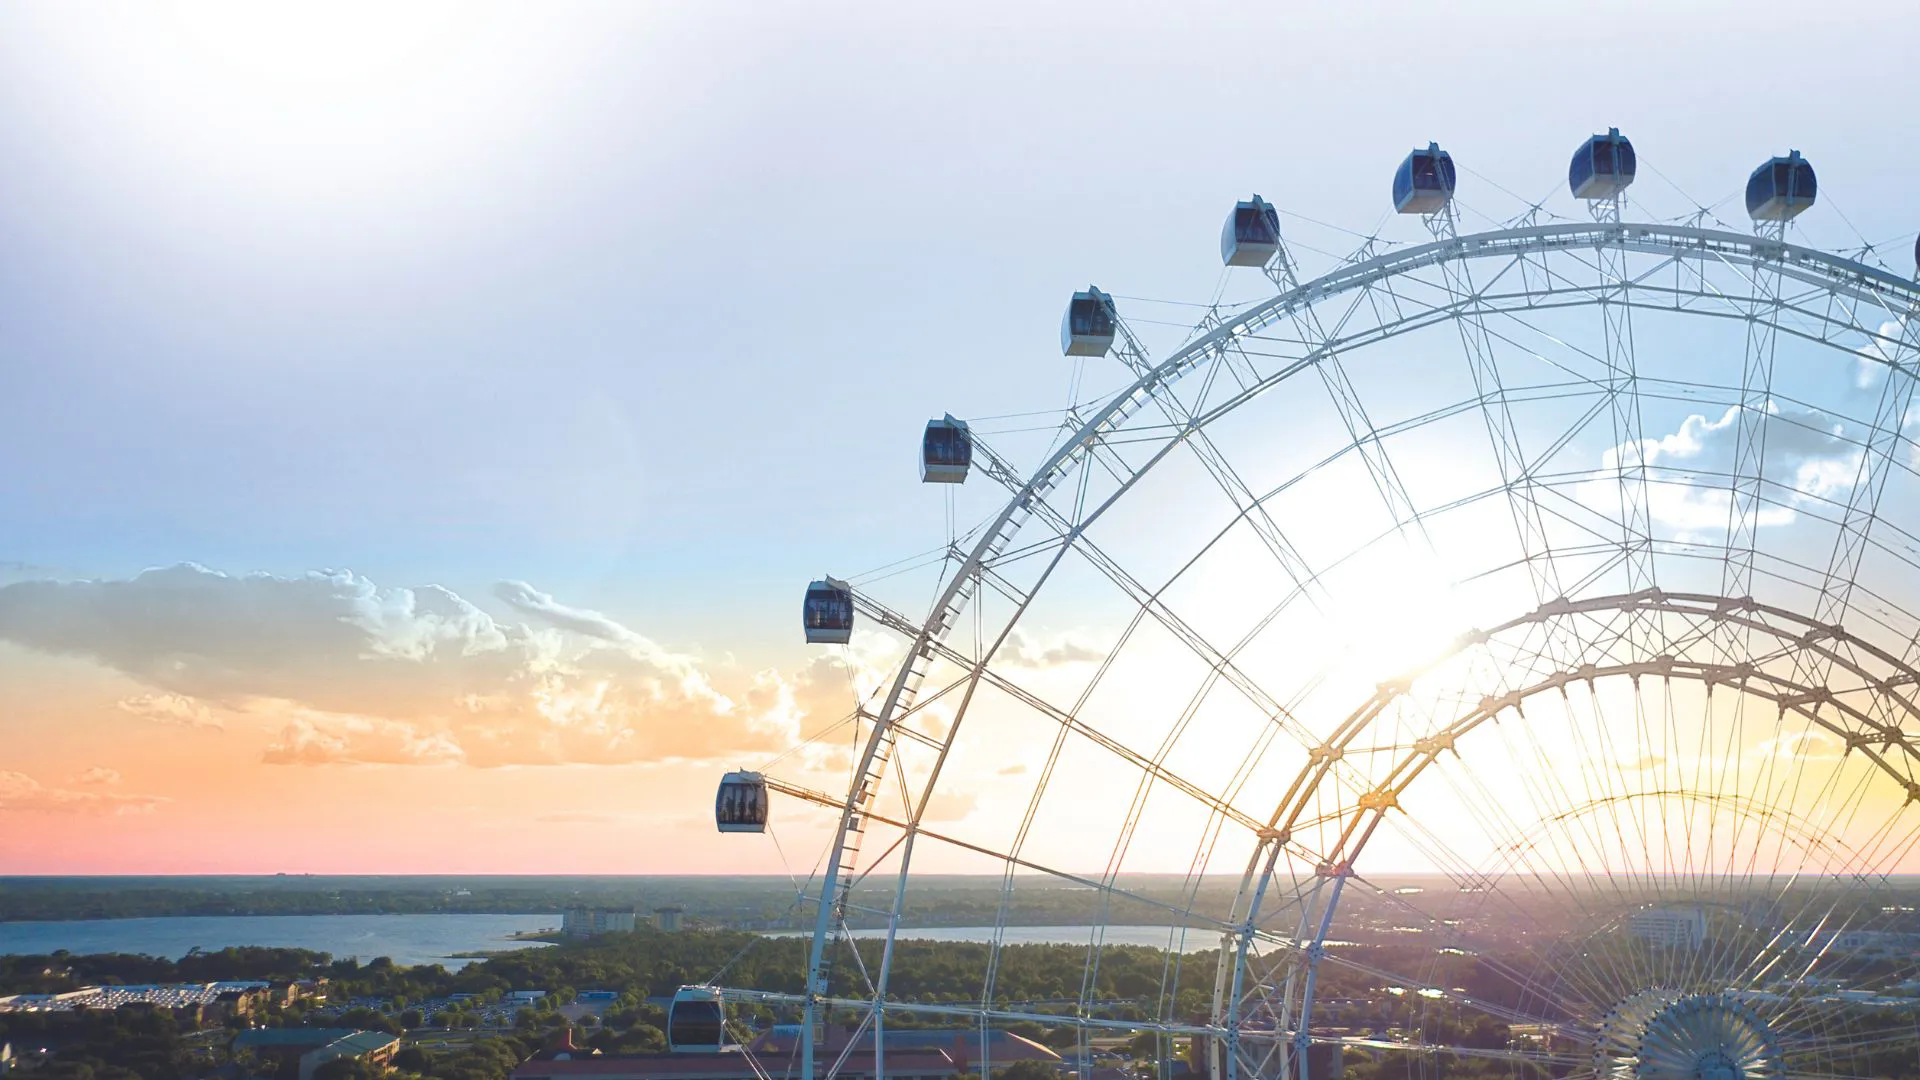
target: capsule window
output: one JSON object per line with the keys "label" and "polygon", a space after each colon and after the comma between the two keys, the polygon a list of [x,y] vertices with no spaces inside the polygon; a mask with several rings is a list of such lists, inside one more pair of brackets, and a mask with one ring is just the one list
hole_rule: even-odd
{"label": "capsule window", "polygon": [[673,1002],[669,1020],[669,1040],[677,1047],[720,1046],[724,1039],[724,1016],[719,1003],[710,1001],[682,1001]]}
{"label": "capsule window", "polygon": [[1241,207],[1235,211],[1235,235],[1238,242],[1248,244],[1272,244],[1277,242],[1277,230],[1269,213],[1263,213],[1261,207]]}
{"label": "capsule window", "polygon": [[1614,147],[1610,142],[1600,141],[1593,144],[1592,150],[1594,172],[1598,174],[1607,174],[1615,171],[1614,156]]}
{"label": "capsule window", "polygon": [[928,464],[948,466],[965,466],[970,464],[971,452],[971,441],[960,429],[942,426],[928,429],[924,443]]}
{"label": "capsule window", "polygon": [[1112,326],[1101,306],[1090,301],[1075,307],[1072,320],[1072,331],[1075,335],[1090,336],[1103,336],[1112,333]]}
{"label": "capsule window", "polygon": [[722,825],[751,825],[764,823],[767,817],[763,802],[763,792],[757,785],[743,784],[728,784],[721,790],[718,817]]}
{"label": "capsule window", "polygon": [[805,606],[806,625],[810,628],[822,629],[839,628],[851,619],[851,605],[835,594],[812,595],[806,599]]}

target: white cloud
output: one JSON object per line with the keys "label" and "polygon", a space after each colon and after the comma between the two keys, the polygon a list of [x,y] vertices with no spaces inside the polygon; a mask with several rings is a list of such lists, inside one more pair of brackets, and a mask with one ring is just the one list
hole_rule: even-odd
{"label": "white cloud", "polygon": [[449,732],[424,730],[410,724],[376,717],[318,713],[289,704],[290,717],[277,738],[264,750],[262,759],[266,764],[301,765],[348,764],[430,765],[460,764],[465,761],[465,752]]}
{"label": "white cloud", "polygon": [[495,584],[494,591],[496,596],[520,612],[542,620],[555,627],[601,640],[629,646],[644,643],[644,639],[617,621],[599,612],[566,605],[520,581],[505,581]]}
{"label": "white cloud", "polygon": [[1080,663],[1096,663],[1104,658],[1104,653],[1095,647],[1071,636],[1061,636],[1043,644],[1026,636],[1018,629],[1013,629],[994,656],[998,665],[1017,668],[1040,669]]}
{"label": "white cloud", "polygon": [[[1655,524],[1682,539],[1726,536],[1732,509],[1731,480],[1739,431],[1740,410],[1736,405],[1715,418],[1690,414],[1672,434],[1609,447],[1602,456],[1602,470],[1608,473],[1644,464],[1649,467],[1648,509]],[[1776,527],[1794,522],[1799,507],[1840,496],[1856,482],[1863,451],[1847,439],[1844,426],[1832,416],[1801,408],[1770,405],[1761,472],[1769,481],[1762,494],[1769,502],[1753,511],[1755,528]],[[1605,513],[1617,513],[1617,486],[1611,479],[1581,484],[1581,500]]]}
{"label": "white cloud", "polygon": [[1870,338],[1861,350],[1855,373],[1855,389],[1867,390],[1879,385],[1887,376],[1889,363],[1896,363],[1896,353],[1913,351],[1911,346],[1904,350],[1893,342],[1901,342],[1907,339],[1908,317],[1903,317],[1882,322],[1877,330],[1877,337]]}
{"label": "white cloud", "polygon": [[121,581],[27,581],[0,587],[0,639],[48,652],[89,658],[154,688],[121,704],[124,710],[159,722],[214,724],[212,706],[262,718],[279,731],[262,756],[280,764],[458,764],[481,766],[747,759],[790,747],[799,732],[822,727],[816,709],[836,718],[851,710],[848,679],[871,681],[838,661],[817,662],[794,677],[771,671],[734,677],[724,691],[699,659],[671,652],[605,615],[565,605],[523,583],[503,584],[499,594],[517,609],[571,634],[501,623],[444,587],[384,588],[350,572],[231,576],[191,564],[151,570]]}
{"label": "white cloud", "polygon": [[82,785],[118,785],[122,780],[122,775],[116,770],[101,766],[93,766],[83,772],[75,778],[74,783]]}
{"label": "white cloud", "polygon": [[224,730],[224,724],[213,716],[205,704],[193,698],[173,693],[149,693],[124,698],[116,704],[120,710],[153,722],[172,726],[201,727]]}
{"label": "white cloud", "polygon": [[1826,731],[1809,729],[1796,732],[1784,733],[1756,745],[1752,752],[1755,756],[1804,761],[1829,761],[1844,758],[1844,744],[1838,737]]}
{"label": "white cloud", "polygon": [[166,800],[160,797],[46,787],[28,775],[18,772],[0,770],[0,814],[19,813],[120,815],[147,813]]}

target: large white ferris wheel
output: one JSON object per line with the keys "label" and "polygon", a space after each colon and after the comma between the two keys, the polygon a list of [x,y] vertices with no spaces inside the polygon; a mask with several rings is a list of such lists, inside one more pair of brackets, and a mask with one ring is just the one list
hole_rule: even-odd
{"label": "large white ferris wheel", "polygon": [[[857,620],[901,641],[905,656],[854,720],[862,734],[843,794],[771,769],[727,774],[716,806],[722,832],[762,832],[773,792],[834,815],[831,846],[808,890],[815,920],[804,988],[713,985],[684,989],[674,1009],[675,1042],[719,1042],[719,1008],[770,1007],[803,1023],[793,1072],[885,1075],[890,1031],[938,1021],[983,1034],[975,1066],[992,1068],[987,1030],[1023,1019],[1077,1030],[1082,1051],[1111,1036],[1150,1031],[1214,1077],[1324,1077],[1363,1057],[1414,1073],[1721,1080],[1858,1075],[1876,1050],[1913,1045],[1920,917],[1900,875],[1920,868],[1920,479],[1910,418],[1920,346],[1920,284],[1862,251],[1842,256],[1799,243],[1793,219],[1816,203],[1813,167],[1795,152],[1751,173],[1737,230],[1702,208],[1670,221],[1636,218],[1634,148],[1614,130],[1579,147],[1565,197],[1471,233],[1453,159],[1436,145],[1413,151],[1394,178],[1394,210],[1427,230],[1400,244],[1374,234],[1309,277],[1312,249],[1283,235],[1282,212],[1257,196],[1234,207],[1222,233],[1223,287],[1264,293],[1247,304],[1209,303],[1200,322],[1150,354],[1151,320],[1122,318],[1123,299],[1090,287],[1071,298],[1062,351],[1110,369],[1119,391],[1071,409],[1036,467],[1022,470],[987,443],[987,425],[944,417],[925,429],[922,480],[1005,488],[1000,509],[949,545],[927,617],[906,617],[858,579],[815,581],[805,600],[809,641],[847,643]],[[968,1000],[935,1000],[896,980],[894,943],[912,937],[927,868],[998,875],[1001,902]],[[1082,898],[1084,963],[1053,1000],[1016,999],[998,978],[1012,911],[1041,894]],[[1120,924],[1159,927],[1166,958],[1155,986],[1108,984]],[[830,1015],[857,1036],[834,1045],[819,1033]],[[940,812],[964,775],[969,814]]]}

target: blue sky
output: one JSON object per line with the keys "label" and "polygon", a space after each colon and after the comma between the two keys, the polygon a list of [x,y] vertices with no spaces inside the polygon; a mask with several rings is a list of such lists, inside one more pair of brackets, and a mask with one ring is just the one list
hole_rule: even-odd
{"label": "blue sky", "polygon": [[[1905,269],[1920,216],[1920,145],[1911,128],[1913,14],[1903,4],[1626,4],[1052,5],[495,4],[333,5],[266,16],[229,5],[16,5],[0,9],[0,581],[125,577],[187,561],[231,575],[349,569],[385,589],[440,585],[505,620],[516,614],[495,583],[517,581],[676,650],[792,669],[807,663],[794,622],[807,579],[877,566],[945,539],[943,496],[916,484],[913,455],[925,419],[1060,409],[1073,376],[1055,336],[1066,295],[1091,281],[1122,295],[1206,301],[1219,284],[1218,224],[1232,201],[1256,189],[1288,211],[1364,232],[1383,226],[1391,171],[1411,146],[1440,140],[1465,167],[1461,201],[1494,219],[1563,189],[1567,155],[1588,133],[1619,125],[1657,172],[1639,188],[1668,215],[1736,193],[1752,166],[1793,146],[1817,162],[1824,202],[1804,234],[1829,248],[1890,240],[1889,262]],[[0,665],[62,686],[79,676],[17,648]],[[974,484],[958,496],[963,521],[986,514],[994,495]],[[1119,384],[1112,365],[1087,375],[1092,388]],[[1039,447],[1009,437],[1023,465]]]}
{"label": "blue sky", "polygon": [[206,32],[221,15],[125,8],[8,10],[0,86],[0,156],[9,161],[0,296],[8,392],[0,406],[4,558],[88,576],[189,559],[236,571],[348,566],[383,581],[464,586],[521,577],[629,616],[676,641],[785,642],[797,582],[825,568],[874,566],[938,540],[940,507],[912,482],[912,440],[925,416],[1058,408],[1069,372],[1052,343],[1063,294],[1091,279],[1122,293],[1204,300],[1218,274],[1212,244],[1224,203],[1252,188],[1309,216],[1366,231],[1379,221],[1389,172],[1409,144],[1440,138],[1473,170],[1461,198],[1503,217],[1513,207],[1477,177],[1535,196],[1553,190],[1580,135],[1616,123],[1636,139],[1644,159],[1701,200],[1728,194],[1759,158],[1795,145],[1817,160],[1830,199],[1874,240],[1912,230],[1920,158],[1894,107],[1912,92],[1894,5],[1824,4],[1816,20],[1755,4],[1627,4],[1606,9],[1355,4],[1298,14],[1097,4],[1078,8],[576,5],[537,20],[503,6],[419,7],[399,19],[351,9],[317,58],[300,53],[300,23]]}

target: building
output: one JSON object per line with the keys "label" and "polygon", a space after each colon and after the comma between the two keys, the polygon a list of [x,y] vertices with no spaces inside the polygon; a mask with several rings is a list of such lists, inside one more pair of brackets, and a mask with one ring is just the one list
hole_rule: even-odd
{"label": "building", "polygon": [[[798,1076],[802,1065],[798,1025],[780,1025],[762,1034],[740,1051],[606,1055],[576,1049],[570,1042],[540,1053],[514,1070],[512,1080],[565,1080],[576,1077],[598,1080],[760,1080],[765,1077]],[[817,1061],[834,1062],[847,1054],[836,1075],[851,1080],[944,1080],[977,1069],[979,1052],[985,1048],[991,1069],[1023,1060],[1041,1061],[1058,1069],[1061,1057],[1042,1045],[1004,1031],[990,1031],[984,1038],[975,1030],[905,1030],[887,1033],[883,1077],[876,1076],[871,1034],[863,1036],[849,1048],[846,1032],[827,1037],[816,1049]]]}
{"label": "building", "polygon": [[128,1005],[144,1005],[171,1010],[178,1015],[199,1017],[203,1009],[216,1020],[231,1015],[245,1016],[266,1003],[270,996],[268,983],[259,981],[223,981],[200,984],[155,984],[87,987],[58,994],[25,994],[0,997],[0,1012],[64,1012],[79,1008],[100,1011],[109,1011]]}
{"label": "building", "polygon": [[398,1037],[385,1033],[352,1029],[291,1027],[250,1029],[237,1034],[231,1044],[231,1050],[246,1050],[262,1061],[270,1061],[281,1067],[296,1061],[300,1080],[312,1080],[313,1072],[326,1062],[342,1058],[361,1060],[378,1069],[384,1069],[401,1046]]}
{"label": "building", "polygon": [[325,976],[313,979],[297,980],[277,985],[272,990],[273,1000],[282,1005],[289,1005],[301,1001],[324,1002],[329,981]]}
{"label": "building", "polygon": [[[511,1073],[512,1080],[569,1080],[576,1077],[600,1080],[757,1080],[761,1076],[799,1076],[801,1061],[788,1055],[755,1055],[752,1059],[740,1052],[622,1055],[618,1056],[594,1055],[531,1059],[519,1066]],[[945,1052],[887,1053],[885,1080],[950,1080],[963,1067]],[[863,1061],[851,1057],[835,1075],[849,1080],[874,1080],[873,1060],[869,1057]]]}
{"label": "building", "polygon": [[[284,1027],[247,1029],[237,1033],[229,1045],[230,1051],[249,1051],[256,1059],[282,1067],[302,1062],[309,1053],[348,1038],[369,1033],[356,1029],[334,1028]],[[300,1065],[302,1080],[309,1080],[312,1069],[317,1063],[312,1066]]]}
{"label": "building", "polygon": [[656,928],[664,932],[677,932],[682,929],[685,910],[680,906],[664,906],[655,909],[653,914]]}
{"label": "building", "polygon": [[1704,911],[1697,907],[1672,909],[1650,908],[1635,912],[1628,920],[1628,930],[1634,936],[1659,946],[1673,948],[1698,949],[1706,938],[1706,920]]}
{"label": "building", "polygon": [[352,1059],[364,1062],[374,1071],[382,1071],[387,1067],[400,1047],[399,1037],[384,1032],[358,1031],[304,1053],[299,1057],[299,1080],[311,1080],[315,1071],[323,1064],[337,1059]]}
{"label": "building", "polygon": [[637,927],[637,914],[632,908],[618,909],[593,909],[582,906],[568,909],[563,915],[562,931],[565,936],[578,939],[613,932],[631,932]]}

